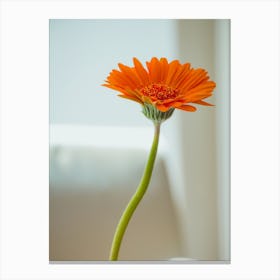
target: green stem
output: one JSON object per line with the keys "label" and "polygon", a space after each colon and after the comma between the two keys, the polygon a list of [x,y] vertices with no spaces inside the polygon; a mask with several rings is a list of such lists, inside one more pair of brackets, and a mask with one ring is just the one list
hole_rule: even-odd
{"label": "green stem", "polygon": [[116,229],[114,237],[111,248],[110,256],[109,261],[116,261],[118,258],[119,251],[124,234],[126,230],[128,224],[134,212],[144,195],[148,187],[151,177],[156,156],[157,152],[158,145],[160,132],[160,123],[155,123],[155,128],[154,137],[152,145],[149,156],[142,178],[138,187],[135,193],[131,199],[121,217],[118,225]]}

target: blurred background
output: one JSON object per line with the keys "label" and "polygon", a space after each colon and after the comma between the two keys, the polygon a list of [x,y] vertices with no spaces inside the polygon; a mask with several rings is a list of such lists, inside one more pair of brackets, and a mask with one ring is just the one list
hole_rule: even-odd
{"label": "blurred background", "polygon": [[230,90],[230,21],[225,19],[202,20],[60,20],[52,19],[50,23],[50,138],[49,257],[50,261],[97,261],[108,260],[111,243],[120,216],[139,183],[149,151],[153,136],[153,124],[143,116],[140,104],[116,97],[117,92],[101,86],[111,70],[116,69],[119,62],[131,66],[133,56],[144,62],[154,57],[165,57],[169,60],[178,59],[183,63],[190,62],[192,66],[205,68],[217,85],[213,97],[208,99],[215,107],[198,106],[197,112],[193,113],[176,110],[171,118],[163,124],[156,164],[148,191],[136,211],[127,229],[119,255],[119,260],[167,260],[184,258],[198,260],[230,260],[230,176],[229,172]]}

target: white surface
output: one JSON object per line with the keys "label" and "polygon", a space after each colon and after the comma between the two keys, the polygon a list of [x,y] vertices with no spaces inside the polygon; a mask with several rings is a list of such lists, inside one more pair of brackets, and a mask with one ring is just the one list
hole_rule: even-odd
{"label": "white surface", "polygon": [[[153,125],[150,121],[146,121],[148,127],[118,126],[106,126],[74,125],[54,124],[50,125],[50,145],[61,145],[82,147],[87,146],[103,148],[125,148],[129,149],[133,148],[149,150],[152,142],[154,131]],[[159,148],[159,152],[162,153],[166,148],[167,143],[163,134],[160,139]]]}
{"label": "white surface", "polygon": [[[114,232],[122,212],[130,199],[140,181],[148,155],[153,137],[153,127],[146,128],[68,125],[50,125],[50,261],[107,261]],[[120,253],[119,260],[165,260],[175,255],[183,256],[182,245],[176,218],[164,161],[164,147],[167,148],[163,134],[158,149],[158,154],[152,178],[147,193],[133,216],[126,233]]]}
{"label": "white surface", "polygon": [[[50,179],[50,261],[57,261],[91,261],[108,261],[111,244],[116,227],[122,213],[132,195],[135,191],[142,175],[147,156],[147,151],[136,149],[107,148],[89,147],[54,146],[51,150],[50,156],[51,160]],[[165,260],[173,256],[182,255],[181,248],[182,244],[178,234],[177,220],[175,216],[172,201],[170,195],[170,190],[163,161],[158,157],[151,182],[147,192],[133,216],[128,226],[120,251],[119,260],[125,260],[129,261],[136,260],[145,261],[158,260]],[[68,161],[61,162],[64,156],[68,156]]]}

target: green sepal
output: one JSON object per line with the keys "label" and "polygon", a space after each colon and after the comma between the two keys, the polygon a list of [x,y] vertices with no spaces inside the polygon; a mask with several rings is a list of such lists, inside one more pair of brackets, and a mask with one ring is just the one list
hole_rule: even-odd
{"label": "green sepal", "polygon": [[171,117],[174,111],[174,108],[170,108],[168,111],[164,112],[163,112],[159,110],[153,105],[148,103],[144,103],[142,112],[147,118],[151,120],[155,123],[161,123]]}

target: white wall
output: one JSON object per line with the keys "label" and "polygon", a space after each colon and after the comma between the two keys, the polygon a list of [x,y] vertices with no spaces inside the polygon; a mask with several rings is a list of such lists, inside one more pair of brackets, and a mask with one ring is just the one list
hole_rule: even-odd
{"label": "white wall", "polygon": [[[178,128],[182,135],[176,139],[181,148],[177,155],[180,160],[183,185],[179,185],[180,191],[179,197],[184,197],[185,203],[181,202],[184,206],[183,213],[180,214],[185,217],[185,221],[183,230],[186,241],[185,251],[194,259],[201,259],[212,260],[219,259],[218,253],[217,222],[217,207],[216,168],[216,151],[215,138],[216,128],[215,121],[216,107],[208,107],[198,106],[198,111],[194,113],[179,112],[179,117]],[[190,61],[195,68],[201,67],[207,70],[213,80],[215,71],[214,66],[214,20],[182,20],[178,22],[179,58],[183,61]],[[215,105],[215,97],[207,99]]]}
{"label": "white wall", "polygon": [[154,56],[174,59],[174,51],[177,45],[174,39],[176,26],[174,20],[50,20],[50,122],[55,124],[62,123],[102,125],[147,125],[147,120],[143,118],[139,104],[116,97],[117,92],[101,86],[111,70],[118,67],[119,62],[130,65],[134,56],[143,61],[149,60]]}
{"label": "white wall", "polygon": [[230,260],[230,20],[215,21],[215,40],[216,44],[215,49],[215,66],[216,70],[215,75],[215,79],[217,83],[216,96],[216,114],[217,136],[217,167],[218,207],[218,216],[219,222],[218,226],[219,240],[219,257],[224,260]]}

